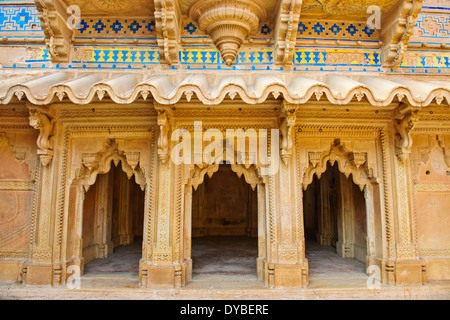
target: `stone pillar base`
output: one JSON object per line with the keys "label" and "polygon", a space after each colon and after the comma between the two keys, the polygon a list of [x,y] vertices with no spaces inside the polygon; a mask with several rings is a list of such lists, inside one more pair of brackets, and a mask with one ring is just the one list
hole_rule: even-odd
{"label": "stone pillar base", "polygon": [[308,274],[308,262],[306,258],[302,264],[282,264],[270,263],[266,261],[263,262],[263,271],[264,269],[263,277],[264,283],[267,287],[272,288],[279,288],[294,287],[303,288],[307,286],[309,281]]}
{"label": "stone pillar base", "polygon": [[49,286],[53,285],[53,268],[52,264],[28,264],[24,267],[26,274],[24,277],[24,282],[28,285],[49,285]]}
{"label": "stone pillar base", "polygon": [[191,272],[192,268],[192,260],[185,261],[181,264],[163,265],[158,265],[150,263],[146,263],[141,260],[139,270],[139,281],[141,286],[145,288],[177,288],[185,286],[190,279]]}
{"label": "stone pillar base", "polygon": [[397,261],[395,268],[395,281],[396,285],[422,285],[427,283],[427,279],[426,266],[423,261],[414,260],[410,261]]}
{"label": "stone pillar base", "polygon": [[23,279],[23,275],[22,273],[24,262],[20,260],[0,260],[0,281],[16,281],[21,282],[26,281]]}
{"label": "stone pillar base", "polygon": [[377,265],[380,269],[381,282],[390,285],[421,285],[427,283],[427,273],[425,261],[419,260],[387,260],[376,258],[374,258],[368,261],[369,265]]}

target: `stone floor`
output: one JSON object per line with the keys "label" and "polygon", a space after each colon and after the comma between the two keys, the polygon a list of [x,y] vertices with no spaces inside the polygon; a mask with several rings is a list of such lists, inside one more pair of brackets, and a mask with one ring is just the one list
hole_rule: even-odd
{"label": "stone floor", "polygon": [[256,267],[257,245],[256,239],[242,238],[238,239],[222,238],[199,238],[193,240],[192,248],[193,268],[193,279],[185,287],[177,289],[147,289],[139,287],[138,278],[138,266],[141,255],[141,243],[116,248],[114,254],[105,259],[96,259],[85,265],[85,273],[81,279],[81,287],[77,289],[70,289],[63,286],[55,288],[49,287],[28,286],[0,281],[0,299],[133,299],[196,300],[213,299],[236,300],[310,299],[443,299],[450,300],[450,282],[433,282],[423,286],[411,286],[403,287],[382,285],[380,289],[368,289],[367,284],[367,277],[364,264],[353,259],[344,259],[338,256],[333,248],[321,247],[314,243],[308,243],[306,251],[310,269],[310,281],[307,288],[285,289],[269,289],[256,279]]}
{"label": "stone floor", "polygon": [[365,264],[354,259],[346,259],[339,256],[336,252],[335,248],[331,247],[321,246],[316,242],[312,241],[307,241],[305,247],[305,251],[309,266],[309,276],[311,279],[332,278],[362,278],[367,279],[367,275],[365,273]]}
{"label": "stone floor", "polygon": [[[193,280],[214,280],[218,281],[231,280],[256,280],[257,239],[246,237],[203,237],[192,239]],[[309,275],[312,280],[321,279],[356,278],[366,279],[364,264],[353,259],[344,259],[337,255],[334,248],[321,246],[314,242],[306,242],[306,257],[309,261],[310,271]],[[136,242],[131,245],[117,247],[112,255],[104,259],[95,259],[85,265],[85,276],[91,278],[101,274],[109,274],[109,278],[116,276],[138,277],[139,261],[141,257],[141,242]]]}
{"label": "stone floor", "polygon": [[203,237],[192,239],[193,278],[193,280],[256,280],[256,261],[258,248],[257,247],[257,238],[241,237]]}
{"label": "stone floor", "polygon": [[91,276],[95,274],[106,273],[121,273],[134,274],[138,278],[139,262],[142,256],[142,242],[137,241],[132,244],[127,246],[120,246],[115,248],[113,254],[106,258],[102,259],[95,259],[84,265],[84,271],[85,275]]}

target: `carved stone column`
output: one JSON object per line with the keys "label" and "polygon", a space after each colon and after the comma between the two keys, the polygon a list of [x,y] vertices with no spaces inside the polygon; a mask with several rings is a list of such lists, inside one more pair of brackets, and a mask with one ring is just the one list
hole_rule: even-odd
{"label": "carved stone column", "polygon": [[50,115],[36,109],[30,105],[30,125],[39,131],[39,136],[37,141],[38,151],[42,166],[39,180],[42,186],[36,189],[41,193],[37,197],[37,203],[36,230],[34,231],[36,235],[35,241],[32,245],[30,262],[27,266],[27,271],[26,282],[29,284],[53,284],[52,245],[53,224],[55,212],[55,208],[54,204],[56,191],[57,171],[57,163],[54,158],[53,147],[53,125],[54,121]]}
{"label": "carved stone column", "polygon": [[99,228],[96,232],[97,258],[105,258],[113,253],[114,246],[111,240],[112,209],[112,195],[110,183],[112,183],[110,174],[105,174],[103,175],[99,175],[97,179],[97,189],[96,218]]}
{"label": "carved stone column", "polygon": [[354,230],[353,225],[354,219],[353,196],[353,190],[352,186],[353,182],[343,178],[344,175],[338,174],[339,192],[337,193],[340,197],[339,202],[339,209],[337,217],[338,221],[338,236],[338,240],[336,244],[337,253],[341,256],[345,258],[354,258]]}
{"label": "carved stone column", "polygon": [[132,229],[132,223],[131,221],[133,215],[129,214],[130,208],[130,189],[129,182],[126,176],[121,175],[120,180],[120,198],[121,198],[119,207],[118,225],[118,237],[116,245],[127,245],[131,244],[133,240]]}
{"label": "carved stone column", "polygon": [[414,239],[414,226],[412,222],[411,198],[410,197],[413,193],[410,174],[410,161],[409,156],[412,145],[412,139],[410,134],[416,123],[417,117],[414,112],[408,108],[404,108],[400,113],[400,119],[394,120],[394,124],[396,131],[396,156],[394,160],[396,193],[397,223],[398,227],[397,250],[397,259],[395,267],[396,284],[423,284],[423,269],[422,262],[418,259],[416,239]]}
{"label": "carved stone column", "polygon": [[181,287],[186,281],[186,265],[180,265],[175,256],[174,251],[179,249],[174,247],[174,234],[173,230],[175,221],[176,209],[176,196],[179,185],[175,183],[177,175],[176,172],[181,169],[170,159],[171,116],[168,107],[158,105],[156,108],[158,112],[158,124],[159,128],[158,147],[158,155],[157,184],[157,188],[155,213],[153,223],[153,234],[151,254],[147,256],[147,261],[143,261],[140,266],[141,280],[141,285],[148,288],[158,287],[166,288]]}
{"label": "carved stone column", "polygon": [[296,194],[296,169],[295,157],[291,157],[294,151],[293,134],[293,128],[295,124],[295,117],[296,105],[283,104],[280,122],[280,158],[281,160],[278,172],[274,175],[268,178],[268,206],[269,226],[265,228],[269,233],[269,246],[268,255],[265,265],[265,284],[270,287],[304,287],[308,284],[307,267],[307,262],[304,256],[304,246],[303,239],[299,238],[299,234],[303,234],[297,229],[304,223],[299,223],[298,219],[303,219],[297,211]]}

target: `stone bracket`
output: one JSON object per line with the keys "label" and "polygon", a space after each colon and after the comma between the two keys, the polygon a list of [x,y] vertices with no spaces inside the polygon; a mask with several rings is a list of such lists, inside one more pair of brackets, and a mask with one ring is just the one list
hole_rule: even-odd
{"label": "stone bracket", "polygon": [[158,155],[161,163],[166,164],[170,157],[170,134],[171,132],[170,113],[165,106],[164,108],[156,108],[157,114],[157,124],[159,128],[158,144]]}
{"label": "stone bracket", "polygon": [[396,146],[396,154],[400,161],[405,162],[410,155],[413,141],[412,142],[411,132],[416,124],[418,119],[417,111],[413,111],[407,107],[402,110],[400,110],[396,120],[394,120],[394,126],[396,130],[397,137]]}
{"label": "stone bracket", "polygon": [[422,0],[404,0],[392,10],[391,14],[383,19],[383,27],[381,31],[382,50],[383,67],[395,67],[399,65],[407,48],[408,42],[412,34],[415,24],[416,19],[422,8]]}
{"label": "stone bracket", "polygon": [[164,64],[175,65],[179,62],[178,56],[179,52],[180,34],[180,26],[181,16],[178,1],[174,0],[155,0],[155,22],[158,47],[159,49],[160,63]]}
{"label": "stone bracket", "polygon": [[53,136],[52,134],[54,125],[54,121],[49,114],[47,114],[37,109],[30,109],[29,124],[35,129],[39,130],[39,136],[37,140],[38,151],[37,152],[40,158],[41,162],[44,167],[48,166],[52,159],[54,154],[53,149]]}
{"label": "stone bracket", "polygon": [[287,165],[292,155],[293,148],[294,142],[294,135],[293,130],[296,124],[296,113],[298,106],[291,104],[283,103],[280,113],[279,119],[280,121],[279,128],[280,126],[280,155],[282,160],[285,165]]}
{"label": "stone bracket", "polygon": [[302,0],[281,0],[275,20],[274,43],[274,62],[278,65],[291,65],[293,61],[293,56],[297,40],[298,26],[299,23],[302,5]]}
{"label": "stone bracket", "polygon": [[67,8],[61,1],[55,0],[35,0],[36,7],[41,24],[41,26],[45,36],[45,40],[52,62],[56,63],[69,62],[70,58],[70,54],[73,32],[69,27],[67,23],[68,19]]}

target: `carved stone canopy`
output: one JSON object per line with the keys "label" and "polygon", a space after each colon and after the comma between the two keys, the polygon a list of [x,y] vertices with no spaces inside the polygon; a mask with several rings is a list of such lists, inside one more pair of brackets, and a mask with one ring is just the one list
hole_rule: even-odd
{"label": "carved stone canopy", "polygon": [[199,0],[190,7],[189,16],[198,23],[199,28],[209,34],[216,46],[219,50],[223,59],[227,65],[231,65],[234,61],[243,42],[249,35],[257,31],[260,23],[266,19],[266,11],[263,3],[258,0]]}

